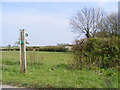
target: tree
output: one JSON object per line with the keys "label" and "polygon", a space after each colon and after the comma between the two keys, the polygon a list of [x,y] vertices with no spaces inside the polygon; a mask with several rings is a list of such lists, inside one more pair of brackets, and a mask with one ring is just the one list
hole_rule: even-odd
{"label": "tree", "polygon": [[11,48],[11,44],[7,45],[8,49],[10,50]]}
{"label": "tree", "polygon": [[77,13],[70,21],[70,23],[73,29],[73,32],[78,33],[80,37],[81,33],[84,33],[85,34],[87,38],[94,37],[94,34],[97,32],[98,28],[98,23],[101,22],[102,18],[104,14],[104,12],[99,8],[86,8],[82,9],[82,10],[77,12]]}
{"label": "tree", "polygon": [[95,33],[95,37],[102,38],[106,38],[110,37],[109,33],[105,31],[100,31]]}
{"label": "tree", "polygon": [[[20,43],[20,38],[18,38],[18,42],[17,40],[14,44],[19,45]],[[24,43],[28,44],[30,43],[26,40],[26,42]]]}
{"label": "tree", "polygon": [[[107,37],[111,37],[111,36],[118,36],[120,34],[120,31],[118,30],[118,14],[117,13],[112,13],[108,15],[103,18],[102,21],[99,24],[98,26],[99,26],[99,29],[100,31],[98,33],[101,33],[101,32],[104,33],[105,36],[102,37],[106,37],[107,36]],[[99,34],[96,34],[96,36]],[[102,35],[101,36],[102,36]]]}

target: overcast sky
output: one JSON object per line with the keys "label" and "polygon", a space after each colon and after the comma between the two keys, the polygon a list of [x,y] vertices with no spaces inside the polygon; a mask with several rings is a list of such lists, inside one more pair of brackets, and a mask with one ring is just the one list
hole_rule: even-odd
{"label": "overcast sky", "polygon": [[[15,3],[14,0],[10,0],[14,2],[5,2],[4,0],[2,1],[4,2],[0,3],[0,8],[2,8],[2,22],[0,19],[0,24],[2,23],[2,45],[7,45],[9,44],[14,45],[14,43],[18,40],[19,36],[19,29],[25,29],[29,35],[27,39],[31,46],[32,45],[37,45],[42,46],[51,45],[55,45],[59,43],[73,43],[75,38],[78,35],[71,32],[72,30],[69,24],[70,22],[70,18],[74,16],[78,10],[80,10],[84,8],[85,7],[100,7],[109,13],[110,12],[117,12],[118,8],[117,1],[113,0],[111,0],[115,2],[111,2],[108,0],[100,0],[105,2],[59,2],[59,0],[52,0],[57,2],[16,2]],[[85,36],[83,35],[80,37],[82,38]],[[23,1],[27,1],[29,0],[25,0]],[[36,0],[34,1],[39,1],[37,0]],[[16,0],[18,1],[20,0]]]}

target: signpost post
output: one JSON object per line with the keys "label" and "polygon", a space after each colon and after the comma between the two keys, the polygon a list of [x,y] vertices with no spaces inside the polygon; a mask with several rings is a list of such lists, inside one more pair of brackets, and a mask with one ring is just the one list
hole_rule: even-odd
{"label": "signpost post", "polygon": [[20,29],[20,72],[25,73],[26,71],[26,45],[25,47],[26,41],[25,36],[26,34],[24,29]]}
{"label": "signpost post", "polygon": [[118,33],[120,36],[120,0],[118,3]]}

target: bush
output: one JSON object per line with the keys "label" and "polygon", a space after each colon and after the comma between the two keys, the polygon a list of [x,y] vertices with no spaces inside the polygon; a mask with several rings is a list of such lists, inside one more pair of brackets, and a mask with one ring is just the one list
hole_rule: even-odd
{"label": "bush", "polygon": [[84,67],[92,68],[90,67],[95,66],[102,68],[110,68],[118,66],[118,64],[120,60],[120,38],[116,37],[111,37],[113,38],[91,38],[86,40],[86,41],[84,40],[76,41],[76,43],[73,47],[74,60],[73,63],[74,66],[81,69]]}

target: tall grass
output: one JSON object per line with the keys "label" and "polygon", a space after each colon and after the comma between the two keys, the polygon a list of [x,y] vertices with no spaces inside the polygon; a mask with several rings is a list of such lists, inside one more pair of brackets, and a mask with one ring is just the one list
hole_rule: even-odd
{"label": "tall grass", "polygon": [[[69,69],[68,64],[69,64],[69,60],[71,60],[73,56],[72,55],[71,53],[59,52],[37,52],[35,51],[27,52],[27,71],[25,74],[21,73],[20,74],[19,56],[19,52],[15,51],[9,51],[7,52],[1,52],[3,53],[2,64],[2,83],[5,84],[15,85],[19,87],[36,88],[117,88],[118,86],[118,72],[117,70],[107,69],[108,70],[100,69],[93,70],[85,69],[81,70],[75,69]],[[36,60],[33,60],[34,59]]]}

